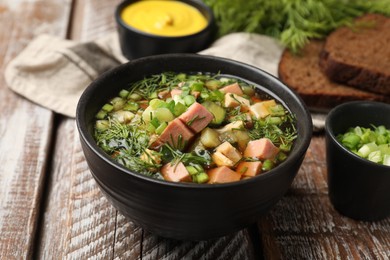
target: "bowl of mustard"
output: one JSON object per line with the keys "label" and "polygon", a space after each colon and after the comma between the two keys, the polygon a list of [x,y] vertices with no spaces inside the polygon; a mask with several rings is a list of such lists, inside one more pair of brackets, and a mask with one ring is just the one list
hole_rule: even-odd
{"label": "bowl of mustard", "polygon": [[129,60],[147,56],[170,53],[195,53],[208,47],[213,40],[216,34],[216,28],[214,16],[212,10],[201,1],[193,0],[126,0],[117,6],[115,14],[121,49],[124,56]]}

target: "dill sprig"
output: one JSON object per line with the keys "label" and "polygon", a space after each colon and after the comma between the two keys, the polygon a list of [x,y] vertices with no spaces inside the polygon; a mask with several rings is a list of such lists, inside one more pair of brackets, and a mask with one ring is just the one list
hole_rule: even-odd
{"label": "dill sprig", "polygon": [[113,159],[131,170],[147,175],[153,176],[155,169],[161,166],[152,160],[148,162],[140,158],[140,155],[144,153],[149,141],[149,136],[147,132],[130,125],[122,124],[114,119],[109,119],[109,127],[105,130],[95,130],[95,138],[98,145],[106,152],[111,155]]}
{"label": "dill sprig", "polygon": [[176,86],[182,81],[178,75],[178,74],[171,72],[164,72],[166,73],[157,74],[146,77],[142,80],[140,80],[132,84],[131,88],[130,93],[136,93],[142,96],[143,99],[149,100],[155,93],[165,90],[170,89]]}
{"label": "dill sprig", "polygon": [[268,121],[267,118],[254,121],[254,128],[248,133],[252,140],[257,139],[263,138],[267,138],[271,140],[274,144],[280,148],[285,151],[289,151],[291,148],[294,141],[297,137],[297,131],[294,124],[295,121],[293,116],[289,115],[288,116],[284,116],[283,121],[279,124],[273,124]]}
{"label": "dill sprig", "polygon": [[186,165],[189,165],[190,163],[197,164],[205,166],[211,164],[211,157],[206,154],[202,156],[192,153],[186,153],[172,147],[168,144],[164,144],[164,145],[161,152],[163,156],[164,161],[169,162],[171,161],[173,165],[174,164],[181,162]]}
{"label": "dill sprig", "polygon": [[310,38],[323,38],[331,31],[343,25],[350,25],[353,19],[365,13],[379,13],[385,15],[390,16],[390,7],[389,0],[278,0],[274,1],[266,0],[247,0],[244,4],[242,0],[204,0],[205,3],[211,7],[215,15],[219,31],[219,36],[234,32],[250,32],[268,35],[277,38],[283,44],[292,51],[296,53],[307,43]]}

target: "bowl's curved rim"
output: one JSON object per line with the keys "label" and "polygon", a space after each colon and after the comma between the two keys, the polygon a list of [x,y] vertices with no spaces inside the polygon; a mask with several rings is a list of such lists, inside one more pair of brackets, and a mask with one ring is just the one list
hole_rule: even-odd
{"label": "bowl's curved rim", "polygon": [[[305,154],[310,144],[312,135],[312,121],[310,113],[304,102],[296,92],[288,87],[272,75],[254,66],[231,59],[206,55],[192,54],[188,53],[182,54],[175,53],[173,54],[163,54],[150,56],[137,59],[130,61],[102,74],[98,79],[103,80],[111,76],[111,74],[127,66],[135,66],[139,63],[156,59],[179,58],[195,58],[207,60],[217,60],[224,63],[237,65],[248,69],[253,70],[276,83],[294,99],[302,110],[304,119],[307,123],[306,128],[300,137],[303,141],[301,142],[299,147],[294,146],[293,152],[288,156],[286,160],[274,169],[251,178],[229,183],[206,185],[191,183],[171,182],[151,177],[132,171],[124,166],[114,161],[100,149],[93,138],[89,133],[87,125],[82,115],[85,113],[87,100],[91,95],[96,87],[93,81],[83,92],[79,100],[76,111],[76,123],[80,136],[92,151],[108,164],[124,173],[148,182],[158,183],[163,185],[183,188],[202,189],[214,189],[230,187],[239,185],[248,184],[272,177],[278,173],[278,169],[288,167],[296,161],[301,159]],[[273,93],[275,96],[280,97]]]}
{"label": "bowl's curved rim", "polygon": [[[338,141],[336,136],[331,125],[334,119],[334,116],[340,113],[344,110],[349,108],[360,107],[370,107],[374,109],[379,107],[390,110],[390,105],[382,102],[374,101],[351,101],[339,105],[333,108],[328,114],[326,118],[325,125],[325,131],[328,135],[328,136],[332,141],[334,143],[341,149],[353,158],[358,161],[371,167],[376,167],[380,169],[382,168],[386,170],[386,169],[390,169],[390,166],[380,164],[361,157],[349,150],[345,147]],[[374,173],[369,173],[372,174]]]}
{"label": "bowl's curved rim", "polygon": [[115,19],[118,26],[121,26],[126,29],[143,36],[146,37],[163,40],[170,40],[168,41],[174,40],[192,38],[205,33],[206,32],[213,29],[215,26],[215,17],[213,12],[210,7],[205,4],[201,1],[189,0],[185,0],[186,3],[198,9],[200,8],[209,15],[206,27],[199,31],[188,35],[178,36],[166,36],[149,33],[138,29],[127,24],[121,17],[121,12],[127,5],[140,0],[125,0],[116,7],[115,12]]}

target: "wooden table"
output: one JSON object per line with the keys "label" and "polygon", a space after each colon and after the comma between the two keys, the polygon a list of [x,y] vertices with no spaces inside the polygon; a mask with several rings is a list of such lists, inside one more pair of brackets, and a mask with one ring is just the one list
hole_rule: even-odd
{"label": "wooden table", "polygon": [[[54,113],[17,95],[8,89],[2,73],[0,77],[0,224],[0,259],[88,259],[155,259],[159,258],[172,259],[186,258],[223,259],[390,259],[390,218],[372,223],[354,221],[340,215],[332,208],[328,196],[323,134],[314,136],[303,164],[289,191],[269,213],[249,228],[216,240],[196,242],[176,241],[155,236],[136,226],[113,208],[102,195],[91,176],[82,153],[74,120]],[[37,35],[45,33],[79,41],[87,41],[96,39],[115,29],[113,14],[115,6],[120,1],[88,0],[1,0],[0,5],[0,66],[3,73],[8,62],[14,57]]]}

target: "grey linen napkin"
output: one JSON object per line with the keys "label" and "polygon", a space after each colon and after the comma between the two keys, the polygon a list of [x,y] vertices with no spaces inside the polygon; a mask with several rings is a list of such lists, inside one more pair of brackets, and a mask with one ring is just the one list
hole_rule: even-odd
{"label": "grey linen napkin", "polygon": [[[81,43],[47,35],[40,35],[29,43],[26,48],[7,65],[5,72],[5,77],[7,84],[13,91],[42,106],[69,117],[75,117],[77,103],[82,93],[87,86],[102,73],[128,61],[121,55],[117,34],[113,33],[93,42]],[[233,33],[220,38],[208,48],[198,54],[210,55],[228,58],[243,62],[257,67],[277,77],[277,68],[283,48],[275,39],[263,35],[244,33]],[[314,131],[322,130],[324,125],[324,114],[312,114],[314,127]]]}

